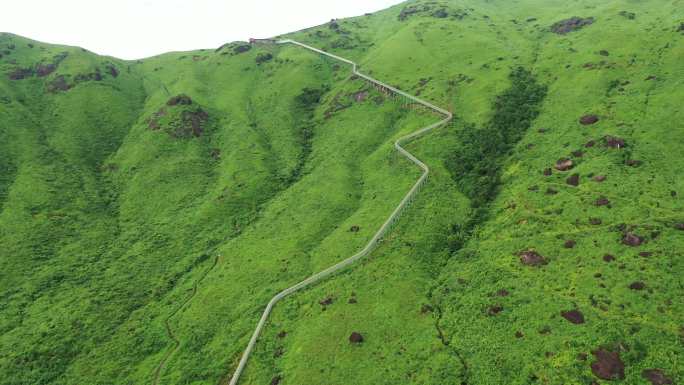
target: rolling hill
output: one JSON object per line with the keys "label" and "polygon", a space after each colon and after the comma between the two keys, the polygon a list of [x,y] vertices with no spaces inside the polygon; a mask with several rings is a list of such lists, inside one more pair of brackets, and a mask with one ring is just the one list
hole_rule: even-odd
{"label": "rolling hill", "polygon": [[[431,168],[430,179],[396,226],[369,258],[325,281],[282,301],[274,310],[240,384],[675,384],[684,381],[684,259],[684,126],[684,5],[683,1],[421,0],[409,1],[377,13],[332,22],[284,36],[356,61],[366,74],[453,111],[454,122],[406,145]],[[80,48],[50,45],[7,33],[0,35],[0,329],[0,384],[193,384],[227,384],[267,301],[277,292],[355,253],[366,244],[421,173],[392,147],[396,139],[436,121],[433,113],[409,108],[352,75],[349,67],[294,46],[234,42],[215,49],[171,53],[131,62],[97,55]]]}

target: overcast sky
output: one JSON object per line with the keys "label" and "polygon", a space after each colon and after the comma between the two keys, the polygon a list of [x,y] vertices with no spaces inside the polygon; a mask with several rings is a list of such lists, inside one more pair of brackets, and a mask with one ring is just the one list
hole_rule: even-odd
{"label": "overcast sky", "polygon": [[268,37],[324,23],[333,18],[349,17],[379,10],[401,2],[401,0],[106,0],[0,0],[2,17],[0,32],[9,32],[45,42],[80,46],[100,54],[109,55],[125,59],[138,59],[170,51],[218,47],[227,41],[246,40],[250,37]]}

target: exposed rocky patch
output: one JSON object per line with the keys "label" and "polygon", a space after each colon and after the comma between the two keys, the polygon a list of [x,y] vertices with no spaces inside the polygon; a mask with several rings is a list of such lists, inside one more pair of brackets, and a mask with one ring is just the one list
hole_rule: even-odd
{"label": "exposed rocky patch", "polygon": [[107,65],[105,68],[108,74],[109,73],[113,78],[117,78],[119,74],[119,72],[117,68],[115,66],[111,65]]}
{"label": "exposed rocky patch", "polygon": [[566,179],[566,182],[568,185],[575,186],[575,187],[579,185],[580,181],[580,175],[578,174],[574,174],[572,175]]}
{"label": "exposed rocky patch", "polygon": [[34,75],[34,70],[31,68],[16,68],[15,70],[11,71],[8,75],[9,79],[12,80],[21,80],[25,79]]}
{"label": "exposed rocky patch", "polygon": [[69,84],[66,79],[63,75],[58,75],[60,76],[55,77],[52,81],[47,84],[46,88],[49,93],[54,93],[62,91],[66,91],[73,87]]}
{"label": "exposed rocky patch", "polygon": [[591,353],[595,356],[596,361],[591,364],[592,373],[598,378],[606,380],[624,379],[624,363],[621,361],[619,352],[614,352],[601,348]]}
{"label": "exposed rocky patch", "polygon": [[645,288],[645,284],[643,282],[639,281],[632,282],[629,286],[630,289],[640,291],[638,290],[642,290]]}
{"label": "exposed rocky patch", "polygon": [[622,243],[626,245],[634,247],[639,246],[644,242],[644,238],[635,234],[628,232],[626,233],[625,233],[622,239]]}
{"label": "exposed rocky patch", "polygon": [[684,222],[681,222],[676,224],[674,226],[675,229],[684,231]]}
{"label": "exposed rocky patch", "polygon": [[349,338],[350,343],[357,344],[359,344],[363,342],[364,340],[363,336],[358,332],[352,332]]}
{"label": "exposed rocky patch", "polygon": [[601,206],[606,206],[610,205],[610,200],[609,200],[605,197],[600,197],[595,201],[595,205],[600,207]]}
{"label": "exposed rocky patch", "polygon": [[503,311],[503,307],[500,305],[491,305],[487,310],[487,314],[490,316],[494,316]]}
{"label": "exposed rocky patch", "polygon": [[551,176],[552,174],[552,169],[550,168],[546,168],[545,170],[544,168],[543,175],[546,176]]}
{"label": "exposed rocky patch", "polygon": [[252,46],[249,44],[239,44],[233,48],[233,53],[235,54],[239,54],[247,52],[252,49]]}
{"label": "exposed rocky patch", "polygon": [[38,77],[43,77],[47,76],[56,70],[57,66],[55,64],[49,63],[45,64],[41,63],[37,65],[36,64],[36,68],[35,72]]}
{"label": "exposed rocky patch", "polygon": [[604,140],[606,146],[612,148],[624,148],[626,145],[625,140],[621,138],[612,136],[606,136],[605,135]]}
{"label": "exposed rocky patch", "polygon": [[560,171],[566,171],[572,168],[574,164],[572,160],[565,158],[560,158],[555,164],[555,168]]}
{"label": "exposed rocky patch", "polygon": [[553,24],[550,29],[553,32],[560,35],[564,35],[571,32],[579,30],[586,26],[590,25],[594,23],[594,18],[592,17],[585,18],[577,17],[571,17],[571,18],[559,21]]}
{"label": "exposed rocky patch", "polygon": [[579,120],[579,123],[583,125],[591,125],[596,123],[600,120],[598,116],[597,115],[589,114],[591,115],[586,115],[582,116]]}
{"label": "exposed rocky patch", "polygon": [[574,324],[582,324],[585,322],[584,317],[582,312],[578,310],[571,310],[567,311],[561,311],[561,316],[570,322]]}
{"label": "exposed rocky patch", "polygon": [[615,260],[615,257],[613,255],[609,254],[605,254],[602,258],[604,262],[611,262]]}
{"label": "exposed rocky patch", "polygon": [[642,377],[647,380],[651,382],[652,385],[674,385],[673,380],[665,375],[663,371],[659,369],[647,369],[642,372]]}
{"label": "exposed rocky patch", "polygon": [[600,225],[602,224],[602,220],[600,218],[592,217],[593,218],[589,218],[589,223],[592,225]]}
{"label": "exposed rocky patch", "polygon": [[273,59],[273,55],[270,53],[260,53],[256,56],[255,60],[258,66],[259,65],[260,65],[267,62],[272,60]]}
{"label": "exposed rocky patch", "polygon": [[576,241],[572,240],[566,240],[564,243],[564,248],[569,248],[567,249],[574,248],[576,245]]}
{"label": "exposed rocky patch", "polygon": [[270,383],[270,385],[279,385],[282,379],[282,377],[278,375],[274,377],[273,377]]}
{"label": "exposed rocky patch", "polygon": [[596,182],[603,182],[605,181],[607,177],[604,175],[597,175],[593,177],[593,180]]}
{"label": "exposed rocky patch", "polygon": [[540,266],[545,265],[549,262],[544,257],[537,252],[533,250],[528,250],[517,253],[520,258],[520,262],[524,265],[531,266]]}

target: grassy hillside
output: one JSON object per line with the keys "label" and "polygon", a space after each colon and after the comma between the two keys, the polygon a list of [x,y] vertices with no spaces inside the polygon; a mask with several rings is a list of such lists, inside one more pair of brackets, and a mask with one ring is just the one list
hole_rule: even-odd
{"label": "grassy hillside", "polygon": [[[372,15],[336,21],[287,36],[357,61],[372,76],[453,110],[456,122],[407,146],[433,170],[428,184],[382,246],[361,264],[278,304],[243,378],[243,384],[660,384],[684,382],[684,286],[684,217],[682,168],[684,77],[684,2],[642,1],[455,0],[451,1],[410,1]],[[352,254],[368,240],[420,173],[392,149],[392,140],[436,120],[429,114],[407,110],[350,75],[348,68],[295,47],[228,44],[218,49],[168,54],[133,62],[98,56],[77,48],[48,45],[5,33],[0,36],[0,369],[0,384],[151,384],[161,361],[160,384],[218,384],[228,380],[268,299],[280,290]],[[177,351],[167,333],[167,324],[181,343]],[[349,343],[351,332],[361,333],[364,342]]]}

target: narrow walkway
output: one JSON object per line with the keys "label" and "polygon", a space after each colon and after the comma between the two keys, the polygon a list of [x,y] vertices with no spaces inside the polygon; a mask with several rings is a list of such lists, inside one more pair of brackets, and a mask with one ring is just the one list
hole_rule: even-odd
{"label": "narrow walkway", "polygon": [[347,267],[371,253],[385,235],[392,227],[405,209],[425,183],[429,174],[428,166],[404,149],[401,145],[451,121],[452,116],[450,112],[363,74],[357,70],[357,64],[352,61],[290,39],[276,41],[268,40],[259,40],[253,39],[251,43],[260,42],[282,44],[293,44],[320,54],[351,65],[353,74],[365,80],[383,92],[403,98],[407,101],[417,103],[444,116],[442,120],[418,130],[395,141],[394,145],[395,149],[422,169],[423,173],[391,214],[363,249],[356,254],[290,287],[275,295],[268,303],[258,323],[235,371],[230,381],[229,385],[237,384],[256,343],[275,304],[284,298],[297,291],[312,285],[325,278]]}

